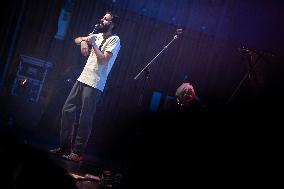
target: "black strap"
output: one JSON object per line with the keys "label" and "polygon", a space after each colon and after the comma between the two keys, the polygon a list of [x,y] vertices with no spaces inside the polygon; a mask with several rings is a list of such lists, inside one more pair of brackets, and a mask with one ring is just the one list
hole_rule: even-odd
{"label": "black strap", "polygon": [[107,38],[104,38],[102,42],[99,47],[99,50],[102,51],[101,49],[104,43],[106,42]]}

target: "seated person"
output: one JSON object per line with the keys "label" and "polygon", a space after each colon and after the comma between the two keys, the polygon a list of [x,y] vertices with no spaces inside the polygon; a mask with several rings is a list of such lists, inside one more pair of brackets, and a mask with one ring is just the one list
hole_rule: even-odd
{"label": "seated person", "polygon": [[204,106],[197,96],[196,95],[194,88],[190,83],[182,83],[177,89],[175,94],[175,98],[165,103],[164,108],[165,111],[176,111],[195,110],[200,109]]}

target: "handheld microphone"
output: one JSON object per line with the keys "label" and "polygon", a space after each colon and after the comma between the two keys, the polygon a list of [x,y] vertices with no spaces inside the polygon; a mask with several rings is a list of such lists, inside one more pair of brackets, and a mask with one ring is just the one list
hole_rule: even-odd
{"label": "handheld microphone", "polygon": [[93,31],[92,30],[91,34],[94,34],[96,31],[97,33],[100,28],[100,24],[96,24]]}
{"label": "handheld microphone", "polygon": [[[93,33],[97,33],[101,27],[101,24],[96,24],[93,30],[89,35],[88,33],[89,36],[95,34]],[[78,37],[74,39],[74,40],[77,45],[81,45],[79,44],[83,41],[87,41],[86,40],[82,40],[82,37]],[[89,41],[88,39],[87,44]]]}

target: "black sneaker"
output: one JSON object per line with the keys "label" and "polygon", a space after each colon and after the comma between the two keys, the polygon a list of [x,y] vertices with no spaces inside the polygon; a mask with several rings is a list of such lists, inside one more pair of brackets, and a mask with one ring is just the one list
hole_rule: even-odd
{"label": "black sneaker", "polygon": [[70,151],[64,150],[63,149],[59,147],[60,148],[57,148],[49,150],[50,153],[60,155],[65,155],[70,153]]}

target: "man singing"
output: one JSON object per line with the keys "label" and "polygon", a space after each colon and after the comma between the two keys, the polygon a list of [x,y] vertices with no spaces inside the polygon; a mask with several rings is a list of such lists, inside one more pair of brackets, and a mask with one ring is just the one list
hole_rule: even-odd
{"label": "man singing", "polygon": [[[120,49],[120,39],[117,35],[113,34],[113,30],[118,26],[118,17],[111,12],[106,12],[98,25],[98,33],[96,34],[91,33],[86,37],[79,37],[75,39],[75,43],[81,46],[81,52],[83,56],[89,56],[83,70],[74,85],[68,97],[67,98],[62,110],[60,137],[60,147],[49,151],[53,153],[63,155],[64,158],[75,161],[81,161],[83,153],[87,145],[92,129],[92,121],[96,111],[96,107],[103,91],[109,74]],[[79,124],[74,144],[72,144],[74,129],[74,125],[76,117],[79,117]],[[79,116],[75,116],[78,112]]]}

